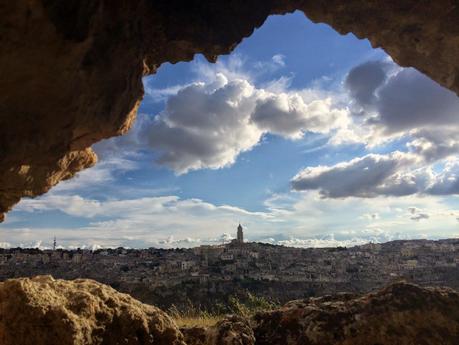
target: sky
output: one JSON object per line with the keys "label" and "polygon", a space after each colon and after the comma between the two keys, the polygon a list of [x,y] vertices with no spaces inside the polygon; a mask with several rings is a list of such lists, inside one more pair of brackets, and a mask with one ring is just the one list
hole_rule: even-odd
{"label": "sky", "polygon": [[34,199],[23,199],[0,225],[0,247],[51,247],[54,235],[62,248],[145,247],[191,247],[206,244],[218,244],[235,238],[238,222],[244,226],[246,240],[302,247],[349,246],[372,242],[420,238],[437,239],[459,236],[459,98],[414,69],[398,67],[383,50],[372,48],[367,40],[360,40],[351,34],[341,36],[327,25],[311,23],[300,11],[284,16],[272,16],[229,55],[220,57],[214,65],[198,54],[192,62],[162,65],[155,75],[144,78],[145,95],[136,123],[127,135],[103,141],[92,147],[99,156],[98,164],[59,184],[46,194]]}

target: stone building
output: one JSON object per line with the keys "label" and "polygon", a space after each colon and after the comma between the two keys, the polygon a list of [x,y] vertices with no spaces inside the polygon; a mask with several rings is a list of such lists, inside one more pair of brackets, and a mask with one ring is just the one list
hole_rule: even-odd
{"label": "stone building", "polygon": [[243,235],[243,229],[241,225],[242,224],[239,224],[237,230],[237,239],[238,243],[242,243],[244,242]]}

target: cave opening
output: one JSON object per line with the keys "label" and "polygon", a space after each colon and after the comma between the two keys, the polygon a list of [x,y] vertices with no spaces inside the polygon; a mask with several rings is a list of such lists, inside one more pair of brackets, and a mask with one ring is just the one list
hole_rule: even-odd
{"label": "cave opening", "polygon": [[161,65],[156,74],[143,78],[145,93],[136,122],[128,134],[93,145],[100,162],[68,181],[62,182],[43,197],[23,200],[2,225],[3,246],[51,247],[52,237],[57,236],[61,246],[70,248],[131,247],[188,247],[230,241],[235,235],[235,223],[243,222],[249,240],[300,247],[331,246],[348,246],[370,242],[426,237],[434,239],[453,235],[459,218],[455,173],[458,165],[455,156],[458,135],[453,127],[445,133],[443,129],[455,123],[458,109],[457,96],[413,69],[398,67],[382,49],[373,49],[367,40],[359,40],[353,34],[341,35],[327,25],[311,23],[301,12],[271,17],[228,56],[220,56],[215,64],[208,63],[202,55],[196,55],[193,61]]}
{"label": "cave opening", "polygon": [[189,1],[17,0],[0,4],[0,301],[0,343],[5,345],[100,344],[242,344],[246,345],[321,344],[457,344],[459,288],[458,260],[459,184],[459,67],[459,8],[455,1],[373,1],[351,0],[284,1],[274,0]]}

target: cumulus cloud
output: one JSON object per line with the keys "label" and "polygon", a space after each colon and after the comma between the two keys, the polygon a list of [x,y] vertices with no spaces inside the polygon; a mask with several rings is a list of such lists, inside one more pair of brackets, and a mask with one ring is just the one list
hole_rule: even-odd
{"label": "cumulus cloud", "polygon": [[200,82],[189,85],[168,99],[165,110],[154,119],[148,126],[144,126],[142,134],[151,148],[160,152],[159,163],[168,167],[180,174],[193,170],[205,168],[217,169],[233,164],[240,153],[251,149],[259,143],[264,134],[271,133],[291,139],[301,138],[304,132],[328,133],[332,130],[347,124],[347,111],[334,108],[330,99],[323,99],[306,102],[299,93],[277,93],[257,88],[247,80],[241,79],[229,80],[223,73],[218,73],[213,81],[208,83]]}
{"label": "cumulus cloud", "polygon": [[368,198],[380,196],[403,196],[415,194],[442,195],[450,195],[459,194],[459,159],[447,160],[445,164],[436,171],[432,166],[424,166],[425,161],[416,154],[397,151],[385,155],[375,154],[370,154],[331,166],[308,167],[297,174],[291,181],[292,188],[297,191],[318,190],[322,197],[331,198],[361,197]]}
{"label": "cumulus cloud", "polygon": [[318,133],[328,133],[331,129],[343,126],[347,123],[347,111],[342,109],[333,109],[331,99],[317,100],[307,103],[303,99],[299,94],[295,94],[291,95],[283,93],[270,95],[264,99],[259,101],[252,116],[252,120],[259,127],[265,131],[288,138],[295,139],[301,138],[304,131],[308,131]]}
{"label": "cumulus cloud", "polygon": [[[417,194],[446,195],[459,193],[459,172],[457,160],[453,158],[459,149],[459,99],[455,94],[439,85],[412,68],[403,69],[388,61],[370,61],[353,68],[346,77],[344,84],[350,97],[351,114],[354,115],[354,131],[338,131],[339,136],[352,134],[364,142],[377,142],[382,138],[387,141],[402,136],[407,138],[407,152],[396,151],[386,154],[370,154],[331,166],[308,167],[297,174],[292,181],[293,190],[318,190],[321,196],[329,198],[392,196]],[[413,220],[426,219],[426,214],[417,214],[412,216]],[[333,139],[339,143],[342,137]]]}
{"label": "cumulus cloud", "polygon": [[250,122],[250,114],[253,110],[254,104],[252,99],[253,87],[246,81],[240,81],[229,84],[226,78],[221,73],[215,82],[210,85],[198,83],[189,86],[179,91],[176,95],[169,98],[165,111],[156,118],[149,127],[143,129],[148,143],[152,148],[161,152],[158,162],[172,169],[178,173],[184,173],[188,171],[203,168],[220,168],[232,164],[239,153],[251,149],[261,139],[262,131]]}
{"label": "cumulus cloud", "polygon": [[385,155],[371,154],[345,162],[330,166],[308,167],[296,175],[291,182],[293,189],[298,191],[305,190],[318,190],[323,197],[336,198],[340,198],[352,196],[365,197],[374,197],[380,195],[408,195],[416,192],[418,176],[400,173],[400,170],[408,167],[416,163],[418,158],[414,155],[398,151]]}
{"label": "cumulus cloud", "polygon": [[162,88],[155,88],[150,86],[150,84],[147,79],[144,83],[144,87],[146,96],[154,102],[158,103],[161,102],[166,102],[169,97],[177,94],[179,90],[183,88],[188,85],[176,85],[168,87]]}
{"label": "cumulus cloud", "polygon": [[437,173],[434,183],[431,184],[428,189],[428,193],[434,195],[444,195],[459,194],[459,161],[457,158],[455,159],[448,160],[439,173]]}
{"label": "cumulus cloud", "polygon": [[418,129],[433,126],[437,127],[447,125],[457,124],[459,119],[459,98],[451,91],[444,88],[424,75],[412,68],[402,70],[392,77],[388,79],[387,83],[378,91],[378,99],[375,105],[380,115],[371,122],[384,127],[384,131],[388,133],[395,133],[413,129],[414,128]]}
{"label": "cumulus cloud", "polygon": [[350,97],[351,114],[355,115],[353,119],[353,128],[349,132],[349,137],[369,145],[370,147],[389,142],[394,139],[403,138],[407,141],[407,147],[408,151],[418,155],[423,159],[426,167],[441,160],[448,159],[457,154],[459,147],[459,97],[414,69],[410,68],[403,69],[388,61],[370,61],[353,68],[347,76],[344,85]]}
{"label": "cumulus cloud", "polygon": [[[345,88],[348,92],[353,115],[355,115],[356,125],[363,127],[364,135],[359,136],[364,142],[372,144],[386,141],[403,136],[410,139],[409,147],[425,157],[430,163],[456,153],[459,146],[459,97],[451,91],[441,86],[413,68],[400,68],[392,62],[384,61],[370,61],[357,66],[350,71],[345,80]],[[355,131],[359,133],[359,128],[355,127]]]}
{"label": "cumulus cloud", "polygon": [[455,93],[441,86],[413,68],[398,68],[392,63],[385,61],[371,61],[353,68],[349,73],[345,81],[345,85],[354,101],[369,113],[367,123],[376,126],[386,135],[417,129],[446,126],[459,123],[459,99]]}
{"label": "cumulus cloud", "polygon": [[383,61],[368,61],[351,69],[345,80],[345,85],[353,99],[361,106],[365,108],[374,105],[377,101],[376,90],[385,82],[388,77],[387,72],[391,66],[389,62]]}
{"label": "cumulus cloud", "polygon": [[408,148],[413,152],[423,157],[427,163],[433,162],[456,155],[459,151],[459,129],[452,125],[450,128],[435,128],[419,130],[412,134],[413,139],[407,144]]}
{"label": "cumulus cloud", "polygon": [[[23,200],[16,209],[21,212],[42,213],[60,211],[63,217],[78,218],[78,225],[71,229],[41,229],[13,228],[11,216],[4,225],[5,242],[0,244],[33,243],[54,233],[69,247],[85,243],[90,247],[127,246],[131,247],[160,246],[190,246],[231,240],[236,219],[251,225],[248,236],[281,244],[297,246],[333,246],[420,236],[420,232],[408,234],[410,226],[416,220],[416,231],[427,229],[433,233],[440,227],[449,234],[457,233],[457,213],[447,209],[433,196],[459,193],[459,163],[452,158],[459,148],[459,127],[457,121],[457,97],[412,69],[402,69],[387,61],[370,62],[354,68],[343,83],[349,94],[340,96],[320,89],[320,84],[305,90],[290,90],[291,76],[282,76],[278,79],[264,84],[258,84],[255,77],[246,73],[243,60],[235,58],[229,64],[199,65],[199,81],[158,90],[146,86],[146,94],[156,102],[165,102],[165,109],[154,118],[143,113],[128,135],[96,144],[95,149],[102,159],[96,167],[82,172],[79,178],[64,182],[46,196],[31,200]],[[349,141],[365,143],[382,138],[387,141],[400,136],[407,138],[407,152],[397,151],[385,154],[369,154],[341,163],[305,168],[292,179],[292,189],[309,192],[275,196],[265,202],[266,211],[254,212],[229,205],[216,205],[197,199],[182,199],[176,196],[142,197],[138,194],[126,198],[105,194],[106,200],[100,200],[100,194],[83,197],[75,194],[86,186],[108,182],[115,185],[119,175],[139,168],[132,158],[142,150],[153,149],[158,155],[158,162],[180,174],[192,170],[206,168],[216,169],[233,164],[240,153],[253,149],[267,133],[293,140],[300,138],[307,131],[329,135],[333,144]],[[284,68],[286,59],[280,55],[254,69],[254,74]],[[427,194],[422,198],[416,198],[417,193]],[[129,155],[118,154],[122,151],[129,151]]]}

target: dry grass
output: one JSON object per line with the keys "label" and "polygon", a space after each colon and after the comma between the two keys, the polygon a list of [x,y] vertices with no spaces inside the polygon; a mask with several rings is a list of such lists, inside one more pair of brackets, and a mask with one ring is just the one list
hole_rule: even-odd
{"label": "dry grass", "polygon": [[267,300],[265,298],[256,296],[248,292],[247,295],[243,300],[233,296],[230,297],[227,305],[217,304],[214,312],[210,312],[207,310],[195,305],[189,300],[187,305],[181,308],[174,305],[166,312],[174,319],[178,326],[187,328],[196,326],[201,327],[207,327],[215,325],[219,321],[225,318],[226,315],[233,314],[248,318],[258,312],[272,310],[278,307],[278,304]]}
{"label": "dry grass", "polygon": [[189,328],[194,327],[209,327],[214,325],[219,321],[223,319],[223,316],[210,316],[206,317],[199,316],[195,317],[174,317],[175,322],[176,322],[179,327]]}
{"label": "dry grass", "polygon": [[174,305],[168,310],[168,314],[173,318],[179,327],[193,327],[197,326],[202,327],[207,327],[211,326],[215,324],[222,319],[223,319],[224,315],[220,314],[212,313],[195,306],[190,303],[186,308],[179,309]]}

